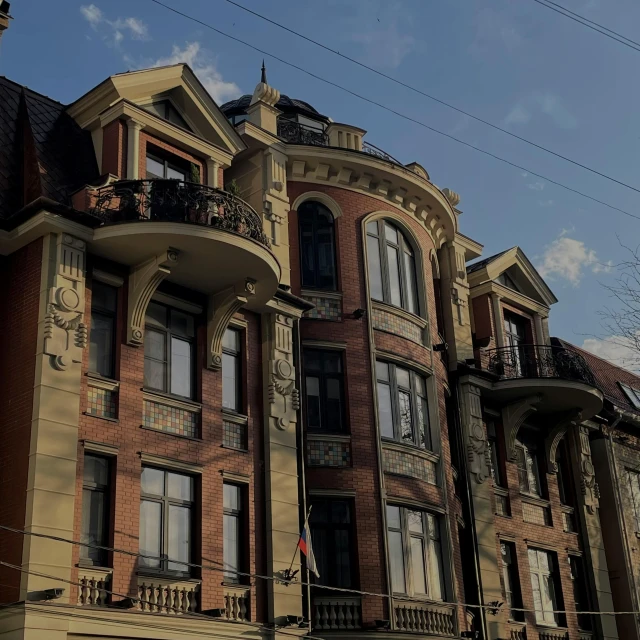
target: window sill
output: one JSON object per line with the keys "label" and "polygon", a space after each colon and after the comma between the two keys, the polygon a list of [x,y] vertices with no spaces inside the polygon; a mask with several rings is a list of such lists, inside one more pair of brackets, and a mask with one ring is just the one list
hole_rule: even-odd
{"label": "window sill", "polygon": [[330,440],[338,442],[351,442],[351,435],[346,434],[342,433],[324,433],[315,431],[313,432],[307,432],[307,440],[315,441]]}
{"label": "window sill", "polygon": [[249,449],[233,447],[228,445],[222,444],[219,446],[224,449],[241,453],[249,453]]}
{"label": "window sill", "polygon": [[420,316],[402,308],[382,301],[371,299],[372,307],[400,317],[418,326],[422,329],[426,328],[427,324],[427,320]]}
{"label": "window sill", "polygon": [[201,413],[202,409],[202,404],[191,400],[190,399],[172,395],[142,387],[143,396],[143,400],[146,400],[190,411],[196,413]]}
{"label": "window sill", "polygon": [[343,296],[342,292],[340,291],[329,289],[323,289],[303,288],[300,293],[301,297],[303,296],[324,297],[333,299],[338,300],[342,300]]}
{"label": "window sill", "polygon": [[248,415],[228,409],[223,407],[221,411],[224,419],[234,423],[246,425],[248,422]]}
{"label": "window sill", "polygon": [[135,574],[140,578],[153,578],[169,582],[192,583],[190,584],[198,585],[202,583],[201,579],[194,578],[189,575],[150,570],[138,569]]}
{"label": "window sill", "polygon": [[113,568],[108,567],[100,565],[94,564],[92,562],[85,560],[79,560],[76,566],[79,568],[98,572],[111,573],[113,572]]}
{"label": "window sill", "polygon": [[93,372],[88,372],[84,375],[87,377],[87,385],[93,387],[103,389],[109,391],[118,391],[120,385],[119,381],[109,378],[107,378],[97,373]]}
{"label": "window sill", "polygon": [[103,416],[99,416],[94,414],[92,414],[85,411],[82,414],[88,417],[106,421],[116,424],[120,422],[118,418],[111,418]]}
{"label": "window sill", "polygon": [[526,493],[520,492],[520,497],[523,502],[525,502],[543,507],[550,507],[550,501],[535,495]]}
{"label": "window sill", "polygon": [[428,450],[419,448],[415,445],[402,443],[382,437],[381,440],[383,449],[393,450],[418,456],[437,464],[440,459],[440,455]]}
{"label": "window sill", "polygon": [[197,437],[193,437],[180,434],[173,433],[160,429],[156,429],[151,427],[147,427],[143,425],[139,425],[141,429],[160,434],[167,436],[179,438],[192,441],[198,442],[202,442],[204,439]]}

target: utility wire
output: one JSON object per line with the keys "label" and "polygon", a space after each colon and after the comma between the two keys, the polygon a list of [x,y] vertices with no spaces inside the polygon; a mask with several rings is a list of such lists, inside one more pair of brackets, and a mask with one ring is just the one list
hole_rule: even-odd
{"label": "utility wire", "polygon": [[533,1],[566,17],[578,23],[618,42],[636,51],[640,51],[640,43],[618,33],[594,21],[588,19],[566,8],[561,5],[550,0],[533,0]]}
{"label": "utility wire", "polygon": [[[5,525],[0,525],[0,530],[58,541],[89,548],[103,550],[141,558],[160,560],[160,556],[153,556],[105,546],[92,544],[45,534],[16,529]],[[314,587],[321,587],[323,591],[333,591],[359,595],[371,596],[399,601],[421,602],[420,599],[407,596],[400,596],[381,593],[327,586],[300,581],[291,584]],[[247,576],[258,579],[285,582],[284,580],[275,576],[265,576],[257,574],[245,573],[229,569],[225,569],[173,559],[168,560],[187,566],[215,571],[227,571],[240,576]],[[640,614],[640,611],[603,611],[552,610],[546,613],[598,615],[633,615]],[[439,604],[460,607],[494,610],[498,607],[494,605],[485,605],[440,601]],[[0,564],[23,572],[30,573],[80,586],[85,586],[80,583],[71,582],[55,576],[50,576],[28,571],[16,565],[15,566],[0,560]],[[136,601],[143,602],[142,600],[131,596],[105,590],[108,593]],[[511,611],[528,612],[536,613],[536,609],[531,609],[511,607]],[[207,615],[205,619],[211,619]],[[205,614],[194,614],[201,616]]]}
{"label": "utility wire", "polygon": [[[527,168],[435,128],[423,122],[367,97],[357,93],[333,81],[320,76],[278,56],[237,37],[229,34],[199,19],[178,10],[158,0],[149,0],[152,2],[172,12],[209,29],[225,37],[237,42],[320,81],[343,91],[357,98],[391,113],[403,119],[414,123],[424,128],[476,151],[517,169],[523,171],[585,198],[619,212],[629,217],[640,220],[640,216],[632,213],[589,195]],[[628,188],[636,190],[633,186]]]}
{"label": "utility wire", "polygon": [[590,172],[639,193],[639,189],[561,154],[514,133],[508,130],[425,92],[394,77],[378,70],[320,42],[302,34],[245,6],[233,0],[224,0],[228,3],[273,25],[336,55],[377,75],[384,78],[468,117],[527,144]]}

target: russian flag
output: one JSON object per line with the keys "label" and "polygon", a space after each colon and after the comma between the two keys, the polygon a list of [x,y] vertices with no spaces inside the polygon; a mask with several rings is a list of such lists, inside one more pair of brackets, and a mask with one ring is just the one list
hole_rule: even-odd
{"label": "russian flag", "polygon": [[311,535],[307,519],[304,525],[304,527],[299,540],[299,547],[301,551],[307,559],[307,569],[318,578],[320,577],[312,547]]}

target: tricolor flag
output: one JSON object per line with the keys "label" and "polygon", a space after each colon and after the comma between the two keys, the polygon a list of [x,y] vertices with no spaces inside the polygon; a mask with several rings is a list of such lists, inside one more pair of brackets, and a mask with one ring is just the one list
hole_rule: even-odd
{"label": "tricolor flag", "polygon": [[299,547],[301,551],[306,557],[308,570],[318,578],[320,577],[312,547],[311,534],[308,522],[308,515],[299,540]]}

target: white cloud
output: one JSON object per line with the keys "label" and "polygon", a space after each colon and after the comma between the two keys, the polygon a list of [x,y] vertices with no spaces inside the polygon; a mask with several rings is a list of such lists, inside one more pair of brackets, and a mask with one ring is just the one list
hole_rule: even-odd
{"label": "white cloud", "polygon": [[475,55],[483,54],[495,48],[497,43],[501,50],[505,49],[510,52],[519,47],[522,43],[524,39],[520,32],[512,22],[504,15],[490,8],[482,8],[477,13],[475,17],[475,36],[469,48],[471,53]]}
{"label": "white cloud", "polygon": [[80,6],[80,11],[82,15],[89,24],[93,30],[99,33],[105,41],[117,48],[125,38],[125,34],[135,40],[149,40],[148,26],[140,19],[133,17],[118,18],[114,20],[107,19],[101,9],[94,4]]}
{"label": "white cloud", "polygon": [[536,191],[540,191],[544,190],[545,186],[544,182],[539,181],[535,181],[537,182],[527,184],[527,187],[532,190]]}
{"label": "white cloud", "polygon": [[505,125],[518,124],[526,124],[530,121],[532,116],[531,112],[527,109],[521,104],[518,104],[514,106],[506,117],[504,121]]}
{"label": "white cloud", "polygon": [[582,348],[590,352],[599,357],[609,361],[618,366],[636,372],[640,369],[640,355],[635,344],[628,338],[616,335],[612,335],[605,338],[588,338],[583,341]]}
{"label": "white cloud", "polygon": [[583,275],[586,270],[596,273],[607,272],[611,271],[612,262],[604,263],[598,260],[596,252],[588,247],[581,241],[566,236],[567,231],[563,230],[557,239],[546,247],[540,263],[537,268],[542,278],[564,278],[574,286],[578,286]]}
{"label": "white cloud", "polygon": [[201,47],[200,42],[187,42],[182,50],[178,45],[173,45],[171,55],[156,60],[150,65],[156,67],[184,63],[188,64],[217,103],[222,103],[241,94],[241,90],[235,83],[225,81],[216,66],[215,61],[210,53]]}
{"label": "white cloud", "polygon": [[526,125],[533,119],[534,115],[539,114],[551,119],[556,126],[562,129],[575,129],[578,125],[578,120],[563,103],[562,99],[558,96],[549,92],[534,92],[513,106],[504,119],[504,125]]}

